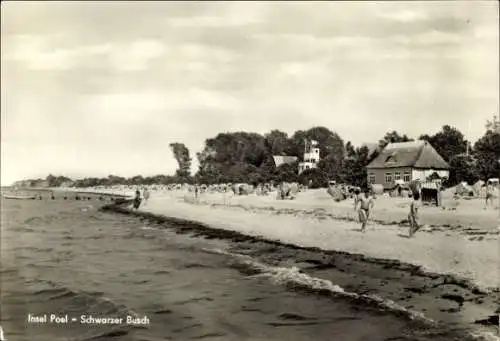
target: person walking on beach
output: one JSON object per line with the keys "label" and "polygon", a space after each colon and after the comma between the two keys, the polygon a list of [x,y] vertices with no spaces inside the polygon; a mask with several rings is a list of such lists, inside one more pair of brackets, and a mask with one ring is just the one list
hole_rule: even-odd
{"label": "person walking on beach", "polygon": [[358,214],[359,216],[359,220],[362,226],[361,231],[366,233],[366,226],[370,215],[370,211],[374,205],[373,197],[370,194],[368,189],[364,189],[364,195],[357,195],[355,198],[355,205],[354,209],[356,210],[359,204]]}
{"label": "person walking on beach", "polygon": [[138,209],[141,203],[140,191],[138,190],[136,190],[136,195],[133,202],[133,207],[136,211]]}
{"label": "person walking on beach", "polygon": [[150,193],[146,187],[143,192],[144,204],[145,205],[146,205],[150,196]]}
{"label": "person walking on beach", "polygon": [[487,209],[489,202],[490,204],[493,200],[492,186],[488,183],[487,185],[486,183],[485,204],[484,209]]}
{"label": "person walking on beach", "polygon": [[410,205],[410,211],[408,216],[408,220],[410,225],[409,232],[409,237],[411,237],[419,230],[421,226],[419,223],[419,205],[420,195],[417,191],[413,195],[413,199]]}

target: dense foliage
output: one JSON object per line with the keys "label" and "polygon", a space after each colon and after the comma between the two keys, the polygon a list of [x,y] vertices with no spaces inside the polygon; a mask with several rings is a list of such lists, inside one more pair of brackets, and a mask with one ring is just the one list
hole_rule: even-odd
{"label": "dense foliage", "polygon": [[176,172],[177,177],[183,180],[185,180],[181,182],[189,182],[190,177],[191,159],[189,149],[182,143],[170,143],[170,147],[179,166]]}
{"label": "dense foliage", "polygon": [[497,131],[488,130],[486,134],[475,143],[474,148],[474,155],[477,160],[477,166],[476,168],[478,176],[483,179],[491,177],[500,177],[500,131],[496,130]]}
{"label": "dense foliage", "polygon": [[458,130],[448,125],[443,126],[441,131],[432,136],[426,135],[421,135],[418,139],[428,141],[436,150],[443,158],[445,161],[449,162],[455,156],[466,152],[468,142],[465,139],[463,134]]}
{"label": "dense foliage", "polygon": [[474,184],[480,177],[478,176],[477,167],[478,164],[476,159],[472,155],[460,154],[452,157],[449,162],[450,168],[450,175],[447,184],[450,185],[454,185],[464,181],[468,182],[470,184]]}

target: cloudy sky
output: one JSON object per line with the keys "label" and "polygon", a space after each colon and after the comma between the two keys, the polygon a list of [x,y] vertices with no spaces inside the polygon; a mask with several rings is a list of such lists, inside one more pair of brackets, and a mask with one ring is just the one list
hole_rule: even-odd
{"label": "cloudy sky", "polygon": [[324,125],[356,144],[376,141],[388,131],[394,129],[414,137],[424,133],[434,134],[444,123],[456,126],[473,142],[483,134],[485,121],[498,111],[499,91],[498,3],[494,1],[462,2],[456,1],[419,3],[415,2],[276,3],[270,2],[122,2],[16,2],[1,3],[1,183],[5,184],[27,177],[45,177],[49,172],[75,177],[172,173],[177,166],[168,145],[175,141],[184,142],[193,154],[202,149],[204,140],[224,131],[252,131],[264,133],[276,127],[289,133],[316,125]]}

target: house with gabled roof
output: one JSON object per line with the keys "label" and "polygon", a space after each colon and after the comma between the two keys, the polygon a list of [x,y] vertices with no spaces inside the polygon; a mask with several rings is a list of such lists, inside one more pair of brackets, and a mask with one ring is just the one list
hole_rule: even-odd
{"label": "house with gabled roof", "polygon": [[396,182],[401,182],[408,183],[414,180],[427,181],[437,176],[442,179],[449,177],[449,165],[432,146],[429,142],[421,140],[417,141],[394,143],[389,143],[372,162],[366,166],[368,179],[369,184],[382,184],[385,190],[395,187]]}

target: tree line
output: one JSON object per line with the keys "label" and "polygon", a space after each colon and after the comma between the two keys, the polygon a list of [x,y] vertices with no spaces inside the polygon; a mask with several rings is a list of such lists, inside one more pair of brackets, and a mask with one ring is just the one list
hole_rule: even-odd
{"label": "tree line", "polygon": [[[366,167],[388,143],[414,141],[408,135],[393,131],[386,133],[375,146],[362,146],[356,147],[349,141],[345,142],[337,133],[325,127],[319,126],[304,130],[298,130],[289,136],[286,132],[275,129],[266,134],[260,134],[252,132],[226,132],[205,140],[204,148],[196,154],[200,167],[194,175],[190,171],[192,161],[189,149],[181,142],[170,144],[171,151],[178,164],[175,175],[160,175],[145,177],[139,175],[128,178],[111,175],[105,178],[87,178],[74,181],[75,187],[111,186],[120,184],[131,185],[142,185],[184,183],[201,183],[206,184],[243,182],[254,184],[266,182],[295,181],[315,187],[323,187],[330,180],[362,187],[367,186]],[[487,122],[484,135],[473,144],[466,140],[463,134],[456,128],[446,125],[435,135],[422,134],[417,139],[429,142],[450,166],[450,176],[446,185],[452,186],[462,181],[473,183],[479,179],[486,179],[500,176],[500,124],[498,116],[494,116],[493,120]],[[298,162],[302,162],[306,141],[316,140],[320,149],[320,161],[317,168],[308,170],[298,175]],[[291,164],[284,164],[276,167],[272,158],[277,155],[295,156],[298,160]],[[49,175],[47,179],[50,186],[59,186],[70,179]]]}

